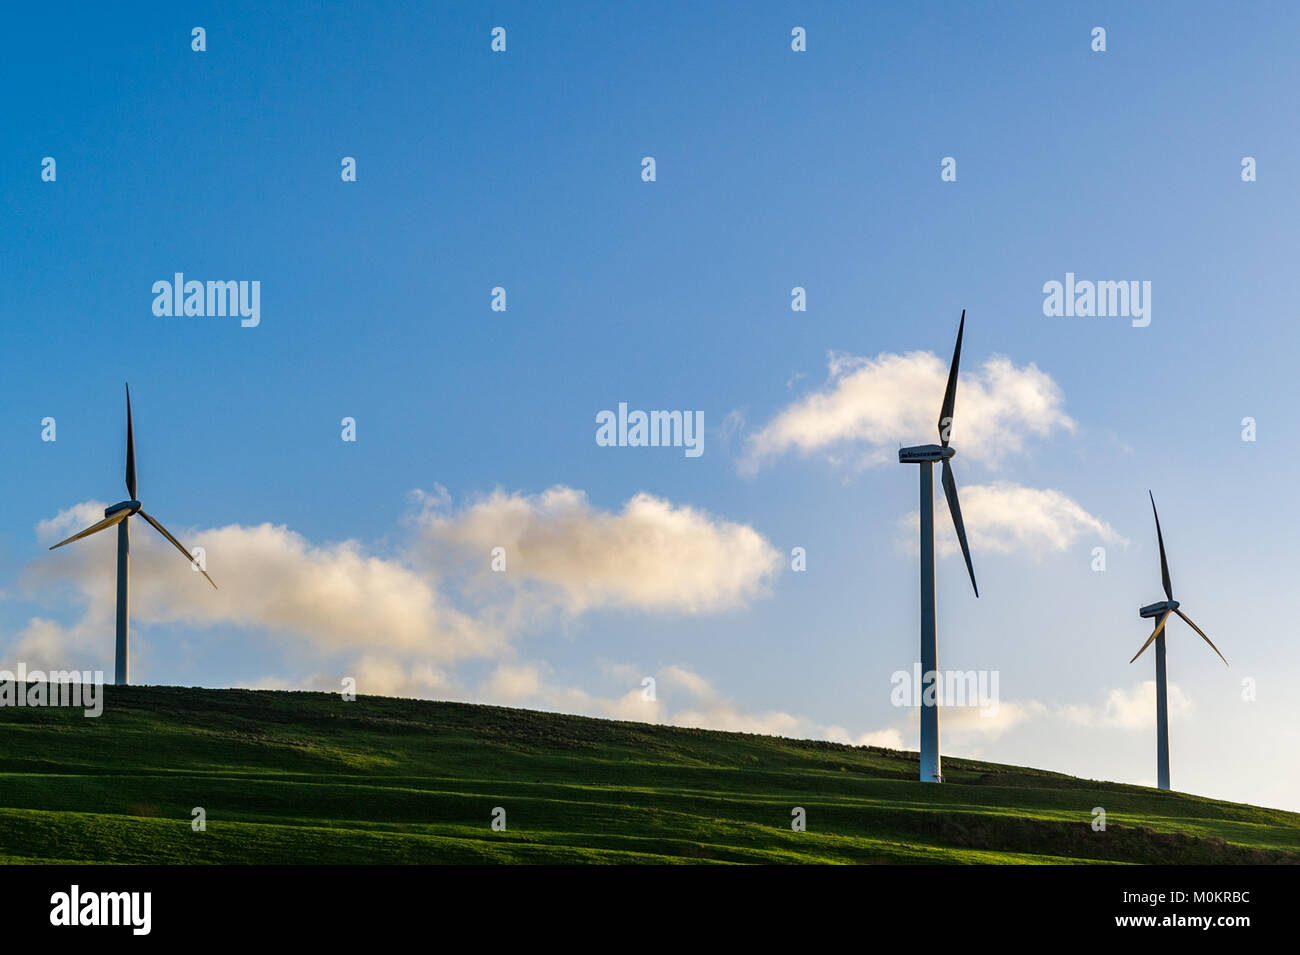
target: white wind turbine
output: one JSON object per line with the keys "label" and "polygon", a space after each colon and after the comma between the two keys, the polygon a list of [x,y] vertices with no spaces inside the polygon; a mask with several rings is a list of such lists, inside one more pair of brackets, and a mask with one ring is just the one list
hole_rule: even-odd
{"label": "white wind turbine", "polygon": [[[920,779],[924,782],[942,782],[939,736],[938,691],[941,685],[937,664],[937,643],[935,603],[934,513],[933,463],[942,462],[942,481],[953,524],[963,553],[975,596],[979,596],[953,474],[949,461],[956,453],[948,444],[954,409],[965,314],[963,310],[938,425],[941,443],[903,448],[899,452],[899,462],[919,464],[920,476],[921,639],[920,661],[922,674],[920,750]],[[927,704],[926,685],[933,684]]]}
{"label": "white wind turbine", "polygon": [[[129,535],[128,526],[129,518],[137,513],[181,552],[193,567],[197,567],[191,554],[155,519],[142,509],[141,502],[136,499],[137,489],[136,465],[129,388],[128,384],[126,393],[127,411],[126,486],[130,499],[108,507],[103,520],[50,548],[52,550],[116,525],[118,529],[115,685],[129,684]],[[205,570],[199,569],[215,589],[215,584]]]}
{"label": "white wind turbine", "polygon": [[1180,607],[1180,603],[1173,598],[1171,580],[1159,521],[1153,496],[1149,491],[1155,520],[1161,561],[1162,583],[1167,600],[1140,607],[1139,615],[1143,618],[1158,618],[1153,633],[1130,662],[1134,662],[1154,641],[1156,646],[1157,735],[1158,789],[1170,790],[1168,714],[1165,628],[1170,614],[1177,614],[1204,639],[1227,666],[1226,659],[1208,637]]}

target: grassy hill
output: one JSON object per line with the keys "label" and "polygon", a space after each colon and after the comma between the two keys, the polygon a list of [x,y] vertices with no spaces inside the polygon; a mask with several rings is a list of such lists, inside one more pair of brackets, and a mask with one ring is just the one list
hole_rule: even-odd
{"label": "grassy hill", "polygon": [[[107,687],[103,716],[88,720],[77,710],[0,707],[0,860],[10,862],[237,863],[629,862],[1036,863],[1074,862],[1245,863],[1300,861],[1300,815],[990,763],[945,758],[946,785],[920,785],[915,754],[827,743],[609,721],[497,707],[371,697],[347,703],[335,694],[152,687]],[[1093,832],[1090,823],[1096,805],[1106,809],[1108,831]],[[806,809],[807,832],[790,830],[792,808]],[[506,831],[490,829],[494,807],[506,809]],[[195,806],[206,810],[206,832],[190,826]]]}

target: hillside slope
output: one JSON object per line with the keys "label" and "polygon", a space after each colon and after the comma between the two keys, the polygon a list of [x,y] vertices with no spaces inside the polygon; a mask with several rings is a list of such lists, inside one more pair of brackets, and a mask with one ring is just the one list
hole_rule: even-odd
{"label": "hillside slope", "polygon": [[[1024,862],[1256,863],[1300,861],[1300,815],[988,763],[945,758],[946,785],[920,785],[915,753],[603,720],[486,706],[366,697],[347,703],[335,694],[155,687],[107,687],[103,716],[88,720],[79,710],[0,708],[0,854],[4,861],[163,863],[606,862]],[[1095,833],[1089,824],[1098,805],[1107,812],[1107,831]],[[807,832],[791,831],[793,808],[806,810]],[[491,830],[496,807],[506,810],[506,831]],[[194,808],[205,810],[206,832],[192,830]]]}

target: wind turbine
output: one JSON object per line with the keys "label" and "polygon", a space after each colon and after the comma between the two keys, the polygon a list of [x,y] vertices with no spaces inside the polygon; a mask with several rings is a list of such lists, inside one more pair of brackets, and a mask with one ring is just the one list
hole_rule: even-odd
{"label": "wind turbine", "polygon": [[1130,662],[1134,662],[1154,640],[1156,647],[1157,732],[1158,788],[1162,790],[1170,790],[1165,625],[1171,613],[1176,613],[1204,639],[1227,666],[1227,661],[1204,632],[1180,609],[1180,603],[1173,598],[1170,576],[1158,517],[1153,496],[1149,490],[1155,520],[1161,561],[1162,582],[1167,600],[1140,607],[1140,618],[1159,618],[1152,634]]}
{"label": "wind turbine", "polygon": [[[975,596],[978,592],[952,470],[949,461],[956,453],[948,444],[954,409],[965,313],[963,309],[956,343],[938,424],[941,443],[903,448],[899,451],[899,463],[920,465],[921,657],[922,683],[920,749],[920,779],[924,782],[942,782],[939,742],[938,694],[942,684],[937,669],[937,643],[935,609],[934,511],[933,463],[942,461],[942,481],[953,524],[961,546]],[[927,684],[933,685],[930,694],[925,693]]]}
{"label": "wind turbine", "polygon": [[114,525],[118,527],[115,685],[129,684],[129,607],[128,592],[129,570],[129,518],[137,513],[181,552],[192,567],[197,568],[215,589],[215,584],[205,570],[196,567],[191,554],[156,520],[142,509],[141,502],[136,499],[137,489],[136,465],[129,388],[129,384],[126,390],[127,412],[127,439],[125,481],[130,499],[106,508],[103,520],[50,548],[52,550],[91,535]]}

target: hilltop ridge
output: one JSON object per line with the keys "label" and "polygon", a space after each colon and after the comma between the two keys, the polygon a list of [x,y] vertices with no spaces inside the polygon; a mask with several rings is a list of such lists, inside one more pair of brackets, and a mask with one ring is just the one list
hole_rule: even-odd
{"label": "hilltop ridge", "polygon": [[[609,720],[483,705],[374,697],[345,702],[338,694],[110,685],[99,718],[60,708],[0,708],[0,857],[7,861],[162,863],[706,862],[945,863],[1292,863],[1300,861],[1300,814],[1012,766],[945,757],[945,785],[919,784],[916,752]],[[1106,831],[1092,829],[1094,807],[1106,809]],[[795,810],[803,809],[807,831],[791,831]],[[206,828],[195,831],[199,809]],[[491,828],[499,814],[506,829]]]}

